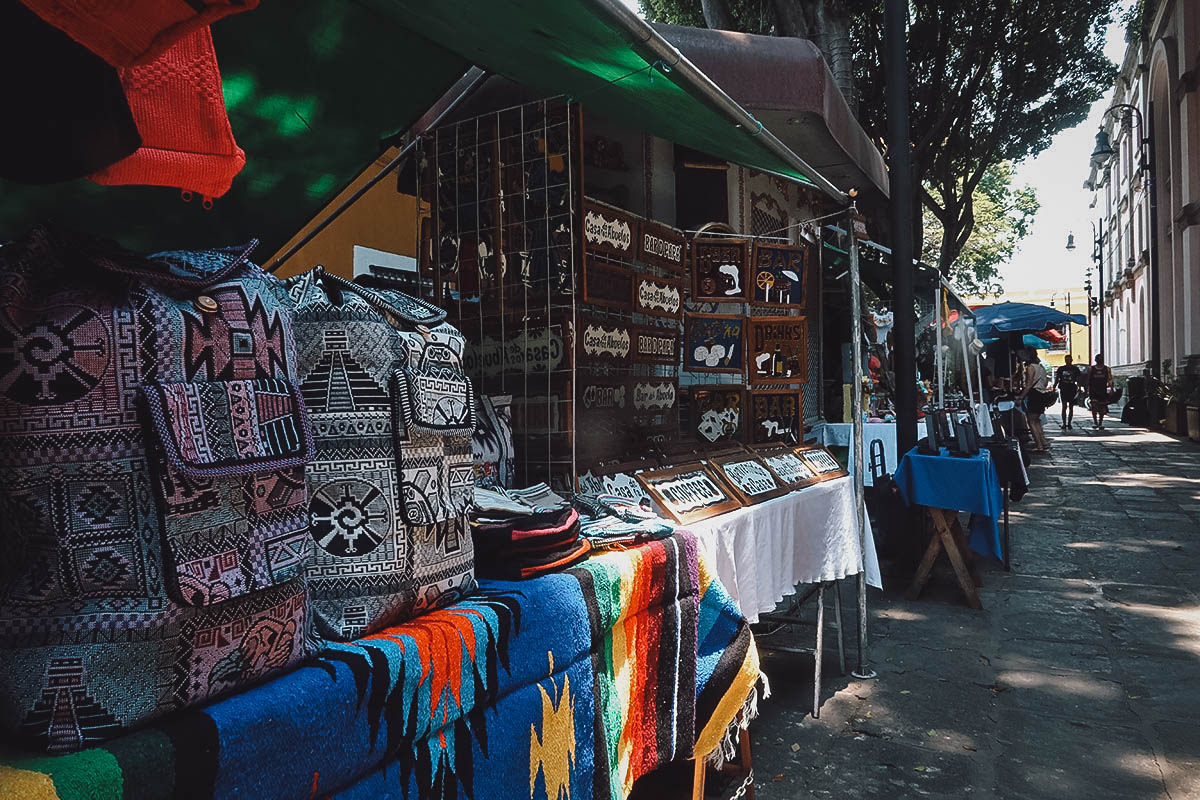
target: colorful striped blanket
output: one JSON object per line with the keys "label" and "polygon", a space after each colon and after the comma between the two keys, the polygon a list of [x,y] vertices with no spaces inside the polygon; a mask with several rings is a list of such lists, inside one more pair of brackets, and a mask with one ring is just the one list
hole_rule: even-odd
{"label": "colorful striped blanket", "polygon": [[0,753],[0,798],[118,800],[122,798],[509,798],[603,800],[626,798],[635,779],[668,761],[718,753],[741,710],[754,700],[758,678],[757,654],[749,629],[727,594],[698,557],[695,539],[683,533],[630,550],[600,554],[567,572],[522,582],[481,581],[481,592],[463,602],[350,644],[336,644],[288,674],[200,709],[186,711],[98,747],[66,756],[30,756],[10,751]]}

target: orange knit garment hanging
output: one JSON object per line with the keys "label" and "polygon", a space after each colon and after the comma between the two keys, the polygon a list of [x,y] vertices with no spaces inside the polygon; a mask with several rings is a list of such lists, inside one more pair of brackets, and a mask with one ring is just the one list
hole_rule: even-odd
{"label": "orange knit garment hanging", "polygon": [[235,142],[224,104],[221,80],[210,31],[205,27],[187,35],[151,63],[119,70],[122,86],[143,145],[131,155],[90,176],[93,181],[106,185],[151,185],[177,187],[209,198],[223,196],[245,163],[245,155]]}
{"label": "orange knit garment hanging", "polygon": [[124,67],[153,61],[180,39],[226,16],[256,8],[258,0],[98,0],[21,0],[24,4],[48,23],[60,29],[115,67]]}

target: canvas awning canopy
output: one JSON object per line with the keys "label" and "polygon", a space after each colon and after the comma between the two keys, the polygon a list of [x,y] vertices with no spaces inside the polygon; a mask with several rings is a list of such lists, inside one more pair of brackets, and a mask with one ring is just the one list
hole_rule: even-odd
{"label": "canvas awning canopy", "polygon": [[6,187],[0,198],[0,236],[16,234],[47,216],[115,238],[134,248],[206,246],[257,237],[265,240],[257,255],[262,259],[295,232],[381,152],[381,141],[409,127],[474,64],[546,93],[577,99],[593,112],[625,120],[647,132],[736,163],[818,185],[838,198],[840,192],[728,97],[618,0],[442,0],[316,0],[299,4],[268,3],[212,26],[233,131],[247,156],[247,166],[210,212],[180,202],[178,190],[147,187],[99,188],[81,180],[62,187]]}
{"label": "canvas awning canopy", "polygon": [[977,307],[975,312],[979,337],[989,337],[1008,332],[1013,333],[1037,333],[1053,326],[1069,322],[1081,325],[1087,325],[1087,318],[1077,314],[1068,314],[1049,307],[1025,303],[1007,302],[993,305]]}

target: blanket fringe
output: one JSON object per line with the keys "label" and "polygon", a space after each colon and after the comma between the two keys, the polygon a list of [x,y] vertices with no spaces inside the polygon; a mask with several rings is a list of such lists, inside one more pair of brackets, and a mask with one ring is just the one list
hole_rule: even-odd
{"label": "blanket fringe", "polygon": [[771,695],[769,683],[765,673],[760,672],[757,680],[741,710],[727,728],[718,746],[706,758],[706,763],[717,769],[737,757],[741,731],[748,729],[750,722],[758,716],[759,712],[758,706],[761,692],[761,699],[768,699]]}

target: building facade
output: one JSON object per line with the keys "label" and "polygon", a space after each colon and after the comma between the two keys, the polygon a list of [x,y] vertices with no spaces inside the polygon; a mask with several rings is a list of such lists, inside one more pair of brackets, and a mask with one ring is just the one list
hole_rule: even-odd
{"label": "building facade", "polygon": [[[1171,362],[1171,369],[1200,372],[1200,4],[1191,0],[1150,0],[1147,12],[1127,48],[1114,89],[1113,106],[1102,127],[1111,144],[1112,155],[1094,160],[1087,186],[1095,191],[1097,261],[1088,282],[1092,289],[1092,351],[1104,353],[1118,374],[1138,374],[1156,359]],[[1122,106],[1132,106],[1137,112],[1127,112]]]}

